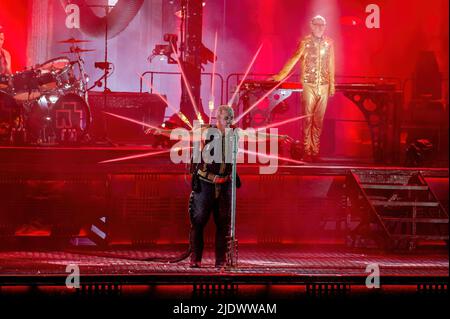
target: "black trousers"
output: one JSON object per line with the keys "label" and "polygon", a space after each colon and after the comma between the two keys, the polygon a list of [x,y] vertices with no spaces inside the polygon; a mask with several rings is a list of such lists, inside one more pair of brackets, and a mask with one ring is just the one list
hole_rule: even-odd
{"label": "black trousers", "polygon": [[190,237],[192,250],[191,261],[200,262],[202,258],[204,245],[203,234],[205,228],[212,212],[216,227],[215,246],[215,252],[216,264],[221,264],[226,262],[227,244],[227,240],[230,231],[231,213],[231,183],[227,182],[222,184],[213,184],[200,180],[200,190],[191,192],[189,203],[189,210],[191,225],[191,232]]}

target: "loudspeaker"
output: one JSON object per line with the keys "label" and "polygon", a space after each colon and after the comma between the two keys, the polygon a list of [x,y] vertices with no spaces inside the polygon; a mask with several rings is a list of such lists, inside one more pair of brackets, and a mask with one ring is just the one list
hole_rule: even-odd
{"label": "loudspeaker", "polygon": [[441,99],[442,95],[442,82],[441,75],[435,54],[433,51],[421,51],[416,66],[414,75],[415,79],[414,84],[413,97],[416,98],[428,97],[435,100]]}
{"label": "loudspeaker", "polygon": [[417,125],[429,125],[437,127],[441,125],[444,125],[447,120],[448,122],[448,117],[446,113],[445,107],[441,101],[435,101],[423,99],[421,100],[412,100],[410,104],[410,112],[411,122]]}
{"label": "loudspeaker", "polygon": [[90,132],[91,136],[96,140],[105,139],[118,144],[151,144],[150,137],[144,133],[147,127],[122,119],[106,114],[107,112],[155,126],[160,126],[163,122],[167,104],[163,102],[161,98],[154,94],[129,92],[89,92],[88,97],[88,101],[91,109],[92,121]]}

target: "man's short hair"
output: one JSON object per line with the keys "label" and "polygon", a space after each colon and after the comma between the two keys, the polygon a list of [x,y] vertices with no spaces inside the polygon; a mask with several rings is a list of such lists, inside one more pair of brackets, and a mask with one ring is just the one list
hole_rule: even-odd
{"label": "man's short hair", "polygon": [[326,26],[326,21],[324,17],[320,15],[318,15],[314,16],[311,20],[311,24],[312,23],[317,20],[319,20],[325,24]]}
{"label": "man's short hair", "polygon": [[234,111],[232,107],[228,105],[220,105],[217,110],[217,114],[220,114],[222,112],[227,112],[229,117],[233,118],[234,120]]}

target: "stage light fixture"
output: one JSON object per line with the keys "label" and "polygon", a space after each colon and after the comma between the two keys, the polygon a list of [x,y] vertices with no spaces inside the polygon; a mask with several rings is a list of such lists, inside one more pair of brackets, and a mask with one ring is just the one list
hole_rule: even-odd
{"label": "stage light fixture", "polygon": [[151,55],[146,59],[151,63],[153,59],[157,56],[159,56],[162,58],[159,60],[164,60],[162,59],[166,56],[168,64],[177,64],[176,60],[172,57],[172,54],[175,53],[174,49],[172,48],[176,48],[178,40],[178,36],[175,34],[164,34],[163,38],[165,42],[169,42],[169,44],[156,44],[153,50]]}

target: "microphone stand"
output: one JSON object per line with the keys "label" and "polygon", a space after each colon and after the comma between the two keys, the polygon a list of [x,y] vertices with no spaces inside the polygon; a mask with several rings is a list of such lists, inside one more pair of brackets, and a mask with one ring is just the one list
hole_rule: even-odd
{"label": "microphone stand", "polygon": [[[105,66],[109,65],[108,64],[108,31],[109,23],[108,19],[109,15],[109,10],[110,8],[114,8],[114,6],[106,5],[90,5],[87,7],[94,8],[101,8],[105,10],[105,30],[104,45],[105,49],[104,54],[104,58]],[[109,72],[109,68],[107,66],[104,71],[104,92],[110,92],[110,90],[107,86],[107,80]]]}
{"label": "microphone stand", "polygon": [[[103,111],[106,111],[107,105],[107,93],[111,92],[107,85],[109,72],[108,63],[108,28],[109,24],[108,23],[109,9],[115,7],[108,5],[90,5],[87,7],[94,8],[103,8],[105,11],[105,33],[104,44],[105,48],[104,55],[105,68],[103,77],[104,79],[103,102]],[[104,133],[103,139],[110,144],[114,144],[108,139],[107,128],[107,122],[103,117],[103,127]]]}
{"label": "microphone stand", "polygon": [[236,234],[236,189],[237,167],[238,141],[238,132],[233,129],[232,132],[232,157],[231,192],[231,223],[229,239],[228,244],[228,266],[232,268],[237,267],[238,263],[238,256]]}

